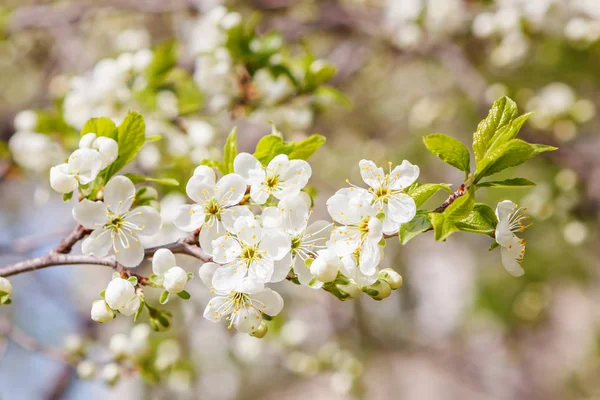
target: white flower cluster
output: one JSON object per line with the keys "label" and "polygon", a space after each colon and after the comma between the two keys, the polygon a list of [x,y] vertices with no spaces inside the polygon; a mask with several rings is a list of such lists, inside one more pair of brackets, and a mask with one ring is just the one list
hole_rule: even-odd
{"label": "white flower cluster", "polygon": [[[377,281],[379,274],[378,266],[382,258],[380,242],[385,234],[396,234],[401,224],[410,221],[416,213],[415,201],[403,191],[418,178],[419,168],[406,161],[386,174],[371,161],[360,161],[361,174],[369,189],[354,187],[339,190],[327,203],[329,213],[338,226],[326,221],[308,222],[310,217],[310,198],[302,191],[312,174],[309,164],[302,160],[291,160],[284,154],[276,156],[265,167],[251,154],[239,153],[234,161],[234,171],[217,180],[214,170],[205,166],[198,167],[187,185],[187,194],[196,204],[181,206],[174,223],[181,229],[189,232],[200,229],[199,240],[202,248],[214,258],[200,268],[200,278],[216,294],[207,307],[203,316],[216,322],[227,316],[230,326],[247,333],[262,335],[266,328],[262,323],[263,315],[274,316],[282,310],[283,302],[281,296],[264,285],[286,279],[292,270],[300,283],[316,288],[335,280],[340,273],[360,286],[371,285]],[[249,204],[262,207],[262,213],[255,216]]]}
{"label": "white flower cluster", "polygon": [[64,194],[74,192],[79,186],[84,186],[94,181],[100,172],[104,170],[118,158],[118,144],[114,139],[102,136],[98,137],[95,133],[88,133],[80,139],[79,148],[72,153],[69,157],[67,163],[60,164],[50,169],[50,183],[52,188],[56,191]]}
{"label": "white flower cluster", "polygon": [[70,87],[64,99],[64,117],[66,122],[77,129],[81,129],[90,118],[101,116],[109,117],[118,123],[125,117],[133,101],[134,91],[140,91],[148,84],[142,74],[152,60],[153,55],[150,49],[141,49],[134,53],[122,53],[117,59],[107,58],[99,61],[90,73],[84,76],[78,76],[73,78],[70,83]]}
{"label": "white flower cluster", "polygon": [[132,283],[128,280],[117,277],[109,283],[104,293],[104,299],[95,301],[92,306],[91,313],[91,317],[94,321],[103,323],[110,321],[115,318],[115,311],[125,316],[131,316],[135,314],[141,305],[140,297],[138,296]]}

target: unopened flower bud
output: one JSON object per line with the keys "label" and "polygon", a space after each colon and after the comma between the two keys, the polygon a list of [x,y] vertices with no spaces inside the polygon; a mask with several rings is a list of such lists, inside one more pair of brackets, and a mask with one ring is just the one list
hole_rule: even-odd
{"label": "unopened flower bud", "polygon": [[118,365],[114,363],[109,363],[102,369],[101,376],[103,381],[107,384],[112,386],[112,385],[116,384],[120,377],[120,369]]}
{"label": "unopened flower bud", "polygon": [[336,285],[337,287],[340,292],[349,295],[343,300],[348,300],[356,298],[360,296],[362,292],[359,286],[355,283],[350,283],[348,284],[338,284]]}
{"label": "unopened flower bud", "polygon": [[378,280],[370,286],[363,287],[362,290],[375,300],[382,300],[390,295],[391,291],[391,287],[386,281],[382,280]]}
{"label": "unopened flower bud", "polygon": [[184,290],[186,284],[188,280],[187,272],[180,267],[176,266],[169,269],[164,275],[163,287],[170,293],[178,293]]}
{"label": "unopened flower bud", "polygon": [[93,377],[96,371],[96,367],[95,366],[92,362],[86,361],[81,361],[77,366],[76,370],[77,374],[80,379],[89,379]]}
{"label": "unopened flower bud", "polygon": [[378,278],[387,282],[390,286],[393,291],[401,287],[403,283],[403,279],[401,275],[392,269],[388,268],[382,270],[379,274]]}
{"label": "unopened flower bud", "polygon": [[325,283],[333,281],[337,277],[338,271],[344,266],[339,258],[333,251],[325,249],[318,251],[318,257],[314,260],[310,266],[310,270],[313,275],[317,277],[318,280]]}
{"label": "unopened flower bud", "polygon": [[266,335],[268,331],[268,327],[265,321],[262,321],[260,325],[257,330],[251,333],[249,334],[257,338],[262,338]]}
{"label": "unopened flower bud", "polygon": [[109,308],[104,300],[98,300],[93,303],[91,311],[91,317],[94,321],[102,323],[110,321],[115,318],[115,314],[113,310]]}
{"label": "unopened flower bud", "polygon": [[6,295],[10,296],[12,294],[13,288],[12,284],[9,280],[3,277],[0,277],[0,291],[5,293],[1,295],[0,296],[1,297]]}
{"label": "unopened flower bud", "polygon": [[109,349],[113,355],[117,358],[123,357],[127,354],[128,350],[129,342],[129,338],[124,334],[120,333],[113,336],[110,340],[109,345]]}
{"label": "unopened flower bud", "polygon": [[64,347],[69,353],[74,354],[82,354],[84,350],[84,342],[81,336],[72,334],[67,336],[64,341]]}
{"label": "unopened flower bud", "polygon": [[128,280],[120,278],[116,278],[111,281],[108,285],[106,289],[104,298],[109,307],[114,310],[119,310],[127,305],[135,295],[135,290],[132,284]]}

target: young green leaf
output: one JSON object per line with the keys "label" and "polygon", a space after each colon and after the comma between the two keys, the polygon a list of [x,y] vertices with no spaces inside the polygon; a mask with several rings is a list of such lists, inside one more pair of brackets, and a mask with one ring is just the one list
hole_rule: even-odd
{"label": "young green leaf", "polygon": [[149,86],[154,87],[160,85],[170,70],[176,66],[177,62],[177,46],[175,40],[171,40],[157,46],[154,50],[152,60],[146,70],[146,75]]}
{"label": "young green leaf", "polygon": [[488,147],[488,151],[495,148],[508,141],[515,138],[518,134],[523,125],[529,118],[533,113],[527,113],[516,118],[509,124],[502,127],[496,133],[492,138]]}
{"label": "young green leaf", "polygon": [[494,233],[498,220],[492,208],[486,204],[478,203],[474,205],[473,211],[462,221],[456,223],[456,227],[462,231],[465,231],[483,234],[494,237]]}
{"label": "young green leaf", "polygon": [[466,193],[459,197],[454,200],[452,204],[449,205],[443,213],[447,219],[456,222],[460,221],[468,216],[473,209],[474,205],[474,190],[472,186]]}
{"label": "young green leaf", "polygon": [[288,155],[289,159],[298,159],[307,160],[325,143],[326,139],[323,135],[314,134],[302,141],[293,143],[293,149]]}
{"label": "young green leaf", "polygon": [[473,182],[477,183],[483,177],[492,175],[505,169],[519,165],[533,157],[543,152],[556,150],[556,147],[537,144],[531,144],[519,139],[513,139],[489,151],[481,162]]}
{"label": "young green leaf", "polygon": [[406,223],[400,225],[399,235],[399,240],[402,245],[404,245],[412,239],[420,234],[429,230],[433,228],[428,212],[423,210],[419,210],[414,218],[410,222]]}
{"label": "young green leaf", "polygon": [[260,139],[255,148],[254,156],[264,165],[268,164],[276,155],[281,154],[288,154],[289,152],[286,146],[281,138],[277,136],[273,135],[267,135]]}
{"label": "young green leaf", "polygon": [[79,136],[83,136],[89,133],[94,133],[98,136],[102,136],[109,137],[115,140],[117,139],[117,129],[115,123],[111,119],[104,117],[98,118],[92,118],[87,121],[81,131]]}
{"label": "young green leaf", "polygon": [[234,160],[237,155],[237,140],[236,136],[237,128],[234,127],[228,136],[224,148],[224,153],[223,165],[225,170],[224,174],[233,173],[234,171]]}
{"label": "young green leaf", "polygon": [[434,231],[434,236],[436,241],[444,241],[453,233],[459,230],[453,221],[447,217],[444,213],[430,213],[430,218]]}
{"label": "young green leaf", "polygon": [[107,177],[107,179],[118,172],[122,168],[134,159],[145,143],[145,125],[143,117],[138,112],[130,112],[118,128],[118,138],[117,140],[119,148],[118,157],[111,167]]}
{"label": "young green leaf", "polygon": [[518,112],[517,106],[515,102],[506,96],[495,101],[490,110],[487,117],[479,124],[473,138],[473,147],[475,158],[478,164],[484,157],[489,147],[492,138],[498,130],[512,122],[515,118]]}
{"label": "young green leaf", "polygon": [[470,171],[470,154],[468,150],[461,142],[454,138],[443,134],[431,134],[423,138],[424,143],[430,152],[437,156],[443,161],[468,174]]}
{"label": "young green leaf", "polygon": [[187,300],[191,298],[191,296],[188,292],[184,290],[184,291],[179,292],[177,293],[178,297],[179,297],[184,300]]}
{"label": "young green leaf", "polygon": [[524,178],[512,178],[501,181],[496,181],[482,182],[476,185],[479,187],[490,187],[494,188],[517,187],[531,187],[537,185],[533,182]]}
{"label": "young green leaf", "polygon": [[155,178],[149,177],[139,174],[132,173],[128,173],[124,175],[129,178],[134,184],[137,184],[145,182],[149,182],[156,183],[167,186],[172,186],[176,187],[179,186],[179,182],[173,178]]}
{"label": "young green leaf", "polygon": [[439,191],[443,190],[449,193],[452,193],[452,191],[449,184],[425,184],[421,185],[414,185],[409,188],[407,192],[414,200],[417,208],[421,207],[429,198]]}

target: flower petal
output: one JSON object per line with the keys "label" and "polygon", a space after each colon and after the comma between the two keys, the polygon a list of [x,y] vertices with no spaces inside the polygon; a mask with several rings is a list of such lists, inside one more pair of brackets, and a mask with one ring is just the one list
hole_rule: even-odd
{"label": "flower petal", "polygon": [[258,184],[254,184],[251,186],[250,195],[251,199],[256,203],[260,205],[265,203],[269,197],[269,192],[264,184],[260,183],[256,183]]}
{"label": "flower petal", "polygon": [[247,186],[245,181],[239,174],[232,173],[222,177],[217,184],[217,199],[221,205],[227,207],[237,205],[243,198],[245,194]]}
{"label": "flower petal", "polygon": [[[515,257],[515,251],[511,248],[505,247],[501,247],[501,256],[502,262],[505,268],[511,275],[516,276],[522,276],[524,273],[524,271],[519,262],[518,263],[519,258]],[[518,249],[516,246],[514,249]]]}
{"label": "flower petal", "polygon": [[390,182],[389,187],[393,190],[400,190],[408,187],[414,183],[417,179],[420,173],[420,170],[418,166],[412,164],[404,159],[400,166],[396,166],[390,173]]}
{"label": "flower petal", "polygon": [[219,264],[212,262],[207,262],[202,265],[199,269],[199,276],[201,280],[207,288],[211,289],[213,288],[212,283],[213,276],[216,270],[221,267]]}
{"label": "flower petal", "polygon": [[275,316],[279,314],[283,308],[284,304],[283,298],[275,291],[267,287],[264,291],[250,295],[254,306],[264,313],[270,316]]}
{"label": "flower petal", "polygon": [[70,156],[68,160],[69,172],[72,175],[76,175],[78,180],[82,184],[88,184],[96,178],[102,167],[102,159],[100,154],[96,150],[86,149],[76,149]]}
{"label": "flower petal", "polygon": [[111,232],[110,230],[106,230],[102,228],[100,228],[93,231],[82,243],[82,253],[86,255],[91,255],[101,257],[107,255],[112,245]]}
{"label": "flower petal", "polygon": [[214,169],[209,167],[205,165],[201,165],[197,167],[196,167],[193,173],[193,176],[196,176],[204,179],[209,183],[211,183],[213,187],[214,186],[216,181],[216,175]]}
{"label": "flower petal", "polygon": [[200,247],[209,255],[213,255],[214,251],[214,246],[213,242],[217,239],[226,235],[227,235],[227,231],[221,222],[215,219],[211,225],[205,224],[200,231],[199,238]]}
{"label": "flower petal", "polygon": [[121,235],[114,238],[114,243],[116,260],[123,265],[130,268],[136,267],[143,261],[144,255],[144,247],[137,238],[130,235]]}
{"label": "flower petal", "polygon": [[355,228],[347,226],[341,226],[334,229],[331,236],[331,240],[334,249],[337,255],[341,257],[351,254],[359,247],[360,239],[360,232]]}
{"label": "flower petal", "polygon": [[279,202],[278,207],[281,213],[282,223],[282,228],[298,232],[303,231],[306,227],[309,216],[309,208],[301,196],[296,196],[292,197],[287,197]]}
{"label": "flower petal", "polygon": [[107,217],[107,209],[105,204],[101,201],[93,201],[85,199],[75,205],[73,209],[73,218],[86,229],[98,229],[108,222]]}
{"label": "flower petal", "polygon": [[169,250],[165,248],[161,248],[153,255],[152,260],[152,269],[154,274],[161,276],[168,270],[176,266],[176,259],[174,254]]}
{"label": "flower petal", "polygon": [[281,260],[284,256],[290,252],[291,242],[289,236],[281,231],[275,230],[269,230],[264,232],[261,239],[259,247],[260,252],[266,251],[269,257],[274,260]]}
{"label": "flower petal", "polygon": [[214,273],[212,281],[212,285],[216,291],[226,293],[230,291],[235,289],[241,283],[244,278],[246,274],[246,268],[235,263],[232,263],[217,269]]}
{"label": "flower petal", "polygon": [[281,260],[275,261],[274,266],[274,271],[272,276],[270,282],[279,282],[286,278],[292,268],[292,255],[288,252]]}
{"label": "flower petal", "polygon": [[201,227],[204,223],[206,218],[203,212],[203,207],[197,204],[192,205],[181,205],[177,210],[176,215],[174,221],[175,226],[180,229],[187,232],[191,232]]}
{"label": "flower petal", "polygon": [[359,259],[359,268],[362,273],[368,276],[372,275],[377,272],[377,267],[381,259],[381,255],[377,241],[366,240],[363,244],[361,248]]}
{"label": "flower petal", "polygon": [[513,202],[509,200],[505,200],[503,201],[498,203],[497,207],[496,208],[496,215],[499,221],[500,222],[509,220],[511,214],[517,209],[517,205]]}
{"label": "flower petal", "polygon": [[106,185],[104,191],[104,202],[109,209],[114,213],[123,213],[129,210],[133,202],[135,194],[135,187],[131,180],[124,176],[114,176]]}
{"label": "flower petal", "polygon": [[262,234],[262,228],[259,222],[253,217],[240,217],[235,220],[234,225],[234,231],[237,236],[245,245],[249,245],[251,246],[257,244],[261,240]]}
{"label": "flower petal", "polygon": [[378,188],[383,185],[385,175],[384,171],[381,167],[377,167],[373,161],[364,159],[359,162],[360,173],[363,180],[366,184],[373,188]]}
{"label": "flower petal", "polygon": [[189,198],[200,205],[204,205],[206,201],[208,201],[216,196],[215,185],[203,177],[193,175],[186,185],[186,192]]}
{"label": "flower petal", "polygon": [[260,162],[252,155],[248,153],[239,153],[236,157],[234,161],[234,169],[235,173],[239,174],[245,180],[247,184],[252,185],[263,181],[265,176],[265,172]]}
{"label": "flower petal", "polygon": [[251,263],[248,269],[248,274],[249,278],[253,279],[260,283],[266,283],[270,281],[272,277],[274,270],[274,265],[273,261],[267,258],[263,258],[258,260]]}
{"label": "flower petal", "polygon": [[135,231],[138,235],[147,236],[151,236],[157,234],[160,230],[162,223],[162,219],[159,212],[151,206],[140,206],[125,215],[124,221],[135,225],[139,227],[139,230]]}
{"label": "flower petal", "polygon": [[213,255],[214,261],[218,263],[223,264],[235,261],[241,253],[241,247],[237,240],[230,236],[222,236],[213,241],[212,246]]}
{"label": "flower petal", "polygon": [[72,192],[77,189],[78,185],[76,178],[68,173],[68,164],[65,163],[55,166],[50,169],[50,184],[52,188],[56,191],[60,193],[68,193]]}
{"label": "flower petal", "polygon": [[[222,317],[231,313],[232,309],[231,307],[226,309],[224,306],[228,301],[227,297],[223,296],[216,296],[211,299],[207,305],[205,309],[203,314],[204,318],[210,321],[215,322],[220,321]],[[226,313],[222,313],[223,309],[228,311]]]}
{"label": "flower petal", "polygon": [[387,212],[386,216],[388,216],[393,221],[400,224],[409,222],[415,217],[417,208],[413,198],[406,194],[399,193],[389,198]]}
{"label": "flower petal", "polygon": [[251,210],[246,206],[236,206],[227,208],[221,212],[221,221],[226,230],[233,233],[235,232],[234,225],[235,220],[240,217],[244,216],[245,217],[252,217],[254,216]]}
{"label": "flower petal", "polygon": [[233,325],[239,332],[246,333],[251,333],[255,331],[259,328],[262,321],[262,315],[254,308],[241,308],[232,315],[232,319]]}

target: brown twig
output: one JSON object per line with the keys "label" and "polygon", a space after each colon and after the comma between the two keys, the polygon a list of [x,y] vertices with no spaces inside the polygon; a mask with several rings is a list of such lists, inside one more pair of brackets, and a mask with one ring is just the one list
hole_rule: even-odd
{"label": "brown twig", "polygon": [[71,252],[73,247],[77,242],[81,240],[91,232],[80,225],[77,225],[73,231],[54,249],[54,253],[63,254],[67,254]]}

